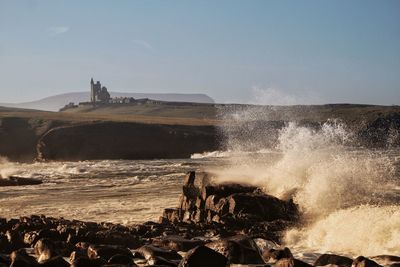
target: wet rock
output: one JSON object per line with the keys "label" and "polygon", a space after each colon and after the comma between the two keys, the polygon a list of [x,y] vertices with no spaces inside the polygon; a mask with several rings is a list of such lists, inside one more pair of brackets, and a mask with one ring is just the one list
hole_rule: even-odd
{"label": "wet rock", "polygon": [[27,233],[25,233],[24,238],[24,243],[30,247],[34,245],[38,239],[38,235],[37,231],[31,231]]}
{"label": "wet rock", "polygon": [[8,241],[8,238],[4,235],[0,233],[0,253],[9,253],[13,250],[10,249],[10,245]]}
{"label": "wet rock", "polygon": [[37,262],[34,257],[28,255],[26,251],[24,249],[20,249],[16,251],[13,251],[10,256],[11,262],[11,263],[10,267],[34,267],[39,266]]}
{"label": "wet rock", "polygon": [[99,267],[104,266],[105,263],[106,265],[106,261],[100,258],[95,259],[83,258],[79,258],[72,262],[71,263],[71,267]]}
{"label": "wet rock", "polygon": [[95,259],[99,258],[103,259],[107,261],[112,257],[115,255],[124,255],[129,257],[133,257],[133,256],[130,250],[126,248],[117,246],[105,245],[90,245],[87,251],[89,260],[90,259]]}
{"label": "wet rock", "polygon": [[10,258],[11,257],[7,254],[0,254],[0,265],[1,267],[5,266],[9,267],[11,263]]}
{"label": "wet rock", "polygon": [[179,261],[183,258],[177,252],[172,250],[168,250],[163,248],[156,247],[152,245],[146,245],[136,250],[136,255],[139,254],[145,259],[149,262],[150,261],[155,262],[158,260],[160,261],[165,260],[170,262],[173,261]]}
{"label": "wet rock", "polygon": [[230,238],[212,242],[205,245],[206,246],[225,256],[228,260],[230,264],[263,264],[264,262],[256,244],[252,239],[245,236],[235,236]]}
{"label": "wet rock", "polygon": [[166,267],[176,267],[178,266],[180,261],[179,260],[175,260],[175,261],[165,259],[161,257],[156,257],[148,260],[147,263],[149,266]]}
{"label": "wet rock", "polygon": [[311,267],[313,266],[302,261],[292,258],[282,258],[276,262],[274,266],[277,267]]}
{"label": "wet rock", "polygon": [[71,263],[75,262],[79,259],[83,258],[87,258],[88,260],[87,250],[82,249],[78,249],[74,251],[70,254],[70,255],[69,259]]}
{"label": "wet rock", "polygon": [[6,236],[8,241],[8,245],[9,249],[14,250],[12,251],[17,250],[24,247],[23,238],[22,238],[20,233],[16,231],[12,230],[8,230],[6,233]]}
{"label": "wet rock", "polygon": [[225,256],[220,253],[216,252],[216,251],[205,246],[200,246],[191,250],[185,255],[184,259],[180,262],[179,267],[206,267],[204,266],[211,267],[224,267],[228,266],[228,260]]}
{"label": "wet rock", "polygon": [[282,249],[270,249],[263,252],[262,256],[265,262],[268,263],[273,264],[282,259],[293,259],[293,256],[289,248],[286,247]]}
{"label": "wet rock", "polygon": [[25,178],[12,176],[8,178],[1,178],[0,176],[0,187],[3,186],[16,186],[35,185],[42,184],[42,181],[38,179],[29,178]]}
{"label": "wet rock", "polygon": [[113,256],[109,259],[108,264],[119,264],[124,265],[135,266],[133,260],[133,258],[134,257],[125,255],[118,254]]}
{"label": "wet rock", "polygon": [[40,264],[41,267],[70,267],[70,264],[64,260],[61,256],[57,256],[52,258],[51,258],[45,261]]}
{"label": "wet rock", "polygon": [[34,251],[39,263],[43,263],[56,256],[57,254],[55,250],[55,246],[53,242],[50,239],[44,238],[37,241],[34,247]]}
{"label": "wet rock", "polygon": [[286,202],[279,199],[275,197],[269,195],[249,193],[237,193],[239,194],[234,194],[229,197],[229,213],[237,216],[238,217],[242,217],[265,221],[272,221],[280,219],[284,219],[291,220],[295,219],[298,215],[298,210],[295,204],[290,201]]}
{"label": "wet rock", "polygon": [[353,260],[353,261],[351,266],[354,267],[383,267],[374,261],[364,257],[365,256],[360,256]]}
{"label": "wet rock", "polygon": [[181,216],[182,210],[174,208],[167,208],[169,209],[165,209],[161,218],[160,219],[160,223],[176,223],[180,221],[181,220]]}
{"label": "wet rock", "polygon": [[394,265],[399,264],[400,266],[400,258],[399,256],[389,255],[377,255],[379,256],[374,256],[370,258],[379,264],[387,266],[388,265]]}
{"label": "wet rock", "polygon": [[177,251],[182,251],[186,252],[198,246],[206,244],[204,243],[206,242],[199,240],[190,240],[183,238],[180,236],[167,236],[162,238],[156,239],[153,240],[152,244],[158,247],[160,247],[166,249]]}
{"label": "wet rock", "polygon": [[201,196],[203,200],[206,200],[209,196],[214,195],[218,198],[222,198],[227,197],[233,194],[240,193],[251,193],[255,191],[256,191],[257,187],[239,184],[229,183],[224,183],[226,184],[210,185],[206,185],[202,187],[201,192]]}
{"label": "wet rock", "polygon": [[324,266],[330,264],[345,267],[351,267],[353,260],[347,257],[337,255],[333,254],[321,254],[323,255],[319,256],[317,260],[315,261],[314,266]]}

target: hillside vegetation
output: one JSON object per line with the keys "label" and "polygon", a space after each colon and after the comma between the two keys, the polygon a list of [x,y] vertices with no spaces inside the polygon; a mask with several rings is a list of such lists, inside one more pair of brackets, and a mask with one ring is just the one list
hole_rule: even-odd
{"label": "hillside vegetation", "polygon": [[54,112],[0,107],[0,155],[19,161],[30,161],[36,158],[56,160],[77,160],[109,158],[139,159],[143,158],[186,157],[190,154],[219,149],[224,137],[220,127],[229,125],[229,130],[237,135],[245,141],[256,136],[265,137],[265,144],[273,144],[277,131],[289,121],[294,121],[317,128],[321,123],[331,119],[337,119],[343,122],[356,133],[362,146],[385,147],[389,139],[391,145],[400,145],[400,106],[382,106],[343,104],[312,106],[264,106],[229,104],[208,104],[159,102],[144,104],[112,104],[95,106],[86,105],[60,112]]}

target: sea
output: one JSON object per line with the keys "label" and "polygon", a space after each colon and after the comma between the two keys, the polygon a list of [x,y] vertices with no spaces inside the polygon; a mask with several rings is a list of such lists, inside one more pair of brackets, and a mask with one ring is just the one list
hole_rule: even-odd
{"label": "sea", "polygon": [[12,218],[40,214],[68,219],[126,224],[142,223],[146,221],[157,221],[165,208],[176,207],[181,193],[183,178],[188,171],[211,172],[218,183],[227,181],[253,184],[262,188],[266,193],[283,198],[291,197],[299,205],[302,215],[300,226],[287,230],[282,245],[290,247],[296,256],[311,263],[319,253],[328,252],[351,256],[400,255],[400,148],[367,149],[348,145],[349,135],[341,125],[327,124],[316,130],[292,123],[281,129],[276,147],[249,151],[241,143],[222,151],[212,151],[193,155],[188,159],[164,160],[105,160],[70,162],[45,162],[25,163],[11,162],[4,158],[0,160],[0,173],[2,177],[17,176],[43,179],[43,184],[38,185],[0,188],[0,217]]}

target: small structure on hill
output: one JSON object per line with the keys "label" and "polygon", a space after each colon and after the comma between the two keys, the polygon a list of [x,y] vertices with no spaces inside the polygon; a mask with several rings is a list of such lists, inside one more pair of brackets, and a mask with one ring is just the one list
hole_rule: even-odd
{"label": "small structure on hill", "polygon": [[95,84],[92,77],[91,82],[91,103],[95,104],[96,103],[109,103],[110,99],[110,95],[106,87],[102,87],[100,81],[97,81]]}

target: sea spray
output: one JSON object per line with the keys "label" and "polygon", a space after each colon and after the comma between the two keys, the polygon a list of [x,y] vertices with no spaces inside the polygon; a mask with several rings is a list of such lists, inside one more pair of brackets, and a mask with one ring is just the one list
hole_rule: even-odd
{"label": "sea spray", "polygon": [[8,178],[18,172],[18,168],[17,168],[15,163],[9,161],[6,157],[0,156],[0,178]]}
{"label": "sea spray", "polygon": [[[284,240],[286,245],[303,251],[336,252],[357,255],[370,255],[386,253],[400,254],[400,229],[399,225],[400,205],[399,192],[393,191],[399,187],[400,181],[396,169],[398,158],[393,158],[391,154],[397,155],[399,151],[377,150],[370,150],[354,146],[354,135],[345,125],[335,120],[325,122],[319,125],[296,122],[284,123],[282,127],[269,128],[264,125],[270,123],[269,113],[257,108],[246,110],[240,110],[228,115],[224,123],[226,147],[230,151],[229,166],[212,170],[220,181],[232,181],[253,184],[264,188],[265,192],[282,198],[293,198],[303,213],[302,227],[288,230]],[[270,129],[266,133],[259,129]],[[274,140],[266,141],[262,138]],[[274,121],[275,126],[280,124]]]}

